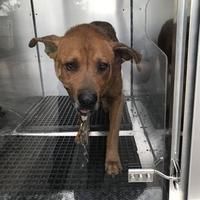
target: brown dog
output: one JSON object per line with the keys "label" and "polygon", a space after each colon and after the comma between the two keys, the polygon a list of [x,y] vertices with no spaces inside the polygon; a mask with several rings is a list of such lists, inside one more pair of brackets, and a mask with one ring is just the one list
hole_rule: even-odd
{"label": "brown dog", "polygon": [[120,172],[122,168],[118,151],[119,128],[120,124],[123,105],[122,83],[121,70],[121,65],[123,62],[134,58],[137,64],[140,61],[141,57],[136,51],[121,43],[119,43],[112,25],[106,22],[93,22],[90,24],[82,24],[74,27],[67,31],[65,35],[61,37],[51,35],[39,38],[33,38],[30,42],[28,47],[34,47],[38,41],[45,44],[45,51],[49,56],[49,57],[54,59],[56,75],[63,84],[72,98],[75,106],[82,116],[98,108],[100,102],[103,102],[103,107],[108,109],[109,113],[110,126],[107,141],[105,168],[109,175],[116,175]]}

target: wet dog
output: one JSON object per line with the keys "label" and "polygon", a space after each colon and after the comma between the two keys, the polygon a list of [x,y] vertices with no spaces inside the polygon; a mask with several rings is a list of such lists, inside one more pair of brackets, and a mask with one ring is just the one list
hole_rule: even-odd
{"label": "wet dog", "polygon": [[45,51],[49,57],[53,59],[55,63],[55,71],[58,78],[66,89],[72,99],[74,104],[80,115],[84,116],[93,111],[98,109],[100,102],[102,103],[105,110],[109,112],[109,132],[107,138],[105,168],[108,175],[115,175],[119,174],[122,168],[118,151],[119,130],[123,105],[122,83],[121,68],[121,64],[125,61],[134,59],[136,63],[139,63],[141,59],[141,55],[135,50],[118,41],[115,31],[111,24],[104,22],[100,22],[96,21],[89,24],[83,24],[75,26],[68,30],[64,36],[60,37],[55,35],[51,35],[39,38],[34,38],[29,42],[29,47],[34,47],[39,42],[45,43]]}

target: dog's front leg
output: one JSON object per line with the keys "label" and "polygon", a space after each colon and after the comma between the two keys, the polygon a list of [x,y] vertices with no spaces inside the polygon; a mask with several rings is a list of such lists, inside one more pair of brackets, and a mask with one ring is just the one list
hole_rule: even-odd
{"label": "dog's front leg", "polygon": [[107,174],[112,175],[116,175],[120,173],[122,169],[122,165],[121,164],[118,150],[119,136],[119,130],[121,121],[121,117],[123,108],[123,95],[121,95],[116,98],[114,98],[110,106],[109,113],[110,126],[109,127],[109,133],[107,137],[107,143],[106,156],[105,167]]}

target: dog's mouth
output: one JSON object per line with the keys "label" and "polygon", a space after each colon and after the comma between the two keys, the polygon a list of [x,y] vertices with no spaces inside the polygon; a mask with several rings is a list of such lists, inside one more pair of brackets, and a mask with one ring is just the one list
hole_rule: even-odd
{"label": "dog's mouth", "polygon": [[78,111],[80,114],[85,116],[92,112],[92,110],[87,109],[83,108],[79,108]]}
{"label": "dog's mouth", "polygon": [[74,101],[73,103],[75,108],[77,111],[81,116],[85,116],[89,114],[90,112],[91,114],[94,110],[95,109],[85,108],[80,105],[79,104],[78,102]]}
{"label": "dog's mouth", "polygon": [[98,110],[99,106],[98,102],[96,105],[91,108],[83,107],[79,105],[77,108],[77,110],[81,116],[85,116],[93,113]]}

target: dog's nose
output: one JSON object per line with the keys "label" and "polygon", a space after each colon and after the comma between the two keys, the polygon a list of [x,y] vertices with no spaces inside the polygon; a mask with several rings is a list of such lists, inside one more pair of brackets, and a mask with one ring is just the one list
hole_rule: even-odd
{"label": "dog's nose", "polygon": [[97,101],[97,94],[95,92],[88,90],[83,90],[79,93],[78,98],[78,100],[80,104],[81,107],[87,109],[93,109]]}

